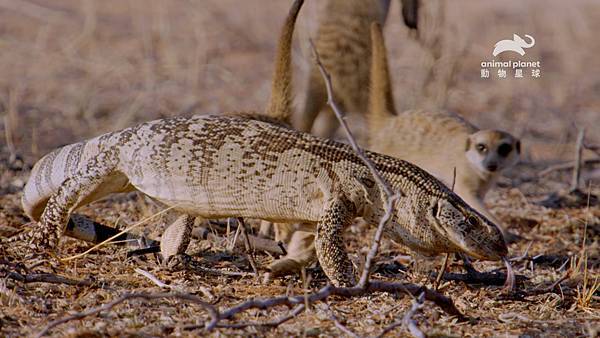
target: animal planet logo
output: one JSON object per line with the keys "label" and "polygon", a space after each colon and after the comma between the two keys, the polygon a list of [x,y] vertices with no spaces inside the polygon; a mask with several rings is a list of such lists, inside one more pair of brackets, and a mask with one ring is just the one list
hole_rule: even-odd
{"label": "animal planet logo", "polygon": [[504,52],[509,51],[516,52],[522,56],[526,54],[524,48],[532,48],[535,44],[535,39],[530,35],[525,35],[526,38],[530,39],[529,43],[527,42],[517,34],[513,34],[513,40],[502,40],[497,42],[493,51],[492,54],[494,57]]}
{"label": "animal planet logo", "polygon": [[[532,78],[537,78],[541,77],[541,61],[529,61],[515,60],[499,61],[494,60],[490,61],[481,61],[481,78],[489,78],[491,74],[490,68],[497,68],[497,77],[501,79],[507,78],[508,72],[506,68],[513,70],[514,78],[525,78],[524,69],[530,69]],[[523,56],[526,54],[525,49],[533,47],[536,42],[533,36],[525,34],[524,36],[530,41],[527,41],[516,34],[513,34],[513,40],[499,40],[494,46],[492,54],[495,57],[505,52],[513,52]]]}

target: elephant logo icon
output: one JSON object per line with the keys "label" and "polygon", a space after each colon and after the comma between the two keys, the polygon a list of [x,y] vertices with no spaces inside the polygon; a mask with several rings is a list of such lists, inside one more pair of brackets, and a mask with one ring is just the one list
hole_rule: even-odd
{"label": "elephant logo icon", "polygon": [[532,48],[535,44],[535,39],[531,36],[526,34],[525,37],[531,41],[529,43],[522,38],[518,34],[513,34],[513,40],[502,40],[497,42],[494,49],[492,53],[494,57],[504,52],[508,51],[512,51],[517,53],[522,56],[526,54],[524,48]]}

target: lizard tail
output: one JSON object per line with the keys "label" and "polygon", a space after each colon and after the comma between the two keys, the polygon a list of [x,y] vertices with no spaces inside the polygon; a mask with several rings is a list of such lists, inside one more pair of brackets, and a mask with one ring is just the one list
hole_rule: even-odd
{"label": "lizard tail", "polygon": [[387,58],[387,51],[383,37],[381,25],[379,23],[373,22],[371,26],[372,54],[370,81],[369,104],[368,120],[371,133],[374,133],[377,128],[382,125],[389,116],[396,115],[395,105],[393,97]]}
{"label": "lizard tail", "polygon": [[22,200],[22,205],[25,212],[32,220],[39,220],[48,200],[53,194],[57,192],[62,183],[77,170],[84,154],[89,142],[79,142],[55,150],[41,158],[34,166],[30,174],[30,178],[24,188]]}
{"label": "lizard tail", "polygon": [[292,105],[292,80],[291,57],[291,51],[292,39],[296,20],[304,0],[295,0],[288,14],[279,38],[275,62],[275,69],[272,80],[272,85],[271,96],[265,113],[270,117],[291,125]]}

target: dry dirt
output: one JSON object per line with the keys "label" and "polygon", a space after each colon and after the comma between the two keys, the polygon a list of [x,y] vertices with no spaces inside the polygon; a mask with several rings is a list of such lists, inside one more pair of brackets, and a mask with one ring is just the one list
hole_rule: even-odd
{"label": "dry dirt", "polygon": [[[510,245],[511,256],[519,258],[513,264],[516,272],[524,277],[518,285],[519,291],[545,288],[569,272],[568,278],[550,292],[524,297],[509,297],[498,286],[445,282],[439,290],[472,320],[460,323],[429,302],[413,318],[428,336],[596,336],[600,325],[600,275],[600,206],[592,198],[588,207],[587,194],[600,197],[600,170],[597,165],[583,166],[580,188],[585,194],[573,205],[543,205],[550,195],[569,188],[570,170],[539,174],[551,165],[573,160],[577,127],[586,127],[586,143],[600,145],[600,38],[600,3],[594,0],[506,1],[496,3],[462,0],[446,6],[444,62],[456,70],[437,100],[422,95],[423,81],[432,62],[427,51],[410,39],[400,20],[398,2],[393,2],[386,31],[397,104],[402,108],[435,103],[457,111],[477,125],[505,129],[523,139],[523,162],[506,174],[485,200],[492,210],[520,239]],[[290,1],[248,0],[169,1],[147,0],[115,1],[69,1],[13,0],[0,2],[0,163],[0,237],[10,236],[29,221],[20,208],[19,198],[31,164],[55,147],[159,117],[240,110],[261,110],[267,98],[276,35]],[[234,277],[191,270],[169,272],[161,269],[153,257],[126,259],[127,248],[112,245],[66,263],[24,261],[22,253],[0,246],[0,336],[31,336],[51,321],[105,304],[128,292],[158,293],[164,291],[133,269],[146,269],[163,282],[200,297],[222,309],[256,298],[308,293],[325,285],[326,280],[318,269],[309,269],[305,282],[299,277],[281,278],[266,286],[254,277]],[[385,327],[401,319],[412,304],[411,297],[383,293],[352,299],[332,298],[276,328],[252,327],[241,329],[219,328],[210,335],[323,336],[349,335],[336,326],[332,316],[359,336],[377,336]],[[179,299],[131,300],[99,314],[65,323],[49,331],[55,337],[206,335],[202,329],[187,330],[186,325],[202,325],[209,317],[201,307]],[[542,60],[542,78],[508,79],[480,79],[480,62],[490,60],[494,42],[511,37],[513,33],[535,35],[537,45],[527,51],[527,60]],[[385,240],[373,278],[431,285],[430,273],[441,261],[415,257],[417,264],[404,265],[408,251]],[[161,210],[136,193],[113,197],[83,208],[81,212],[105,224],[130,225]],[[219,271],[252,272],[244,253],[228,250],[225,243],[196,242],[187,250],[196,262]],[[298,108],[310,57],[307,40],[316,28],[321,2],[308,0],[299,20],[294,56]],[[347,233],[348,248],[356,262],[364,258],[373,230],[354,225]],[[14,274],[48,273],[86,282],[84,286],[18,281]],[[249,310],[228,323],[267,321],[289,312],[284,306],[269,310]],[[62,258],[83,252],[88,244],[65,238],[58,254]],[[140,231],[155,239],[160,233],[162,221],[153,221]],[[256,256],[260,274],[272,258],[260,251]],[[479,270],[504,269],[501,263],[475,262]],[[349,119],[352,127],[360,131],[362,121],[354,115]],[[398,327],[387,336],[410,335],[406,329]],[[451,271],[462,272],[458,262],[452,262]],[[586,149],[584,159],[599,157]]]}

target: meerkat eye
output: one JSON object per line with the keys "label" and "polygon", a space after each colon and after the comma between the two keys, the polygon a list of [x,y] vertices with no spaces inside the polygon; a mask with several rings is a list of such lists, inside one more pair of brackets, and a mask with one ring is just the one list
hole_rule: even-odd
{"label": "meerkat eye", "polygon": [[466,220],[468,224],[475,227],[476,226],[478,226],[478,220],[475,216],[471,215],[467,217]]}
{"label": "meerkat eye", "polygon": [[487,152],[487,146],[483,144],[477,144],[476,146],[476,150],[480,153],[484,153]]}
{"label": "meerkat eye", "polygon": [[500,156],[503,157],[507,157],[513,149],[511,144],[504,143],[499,146],[497,151]]}

